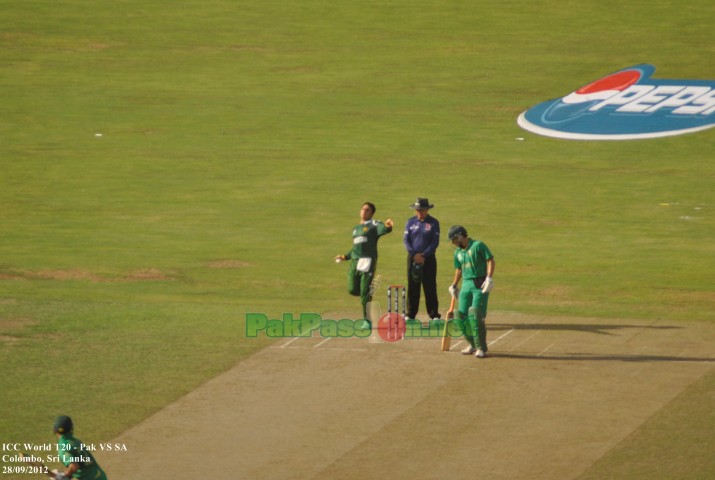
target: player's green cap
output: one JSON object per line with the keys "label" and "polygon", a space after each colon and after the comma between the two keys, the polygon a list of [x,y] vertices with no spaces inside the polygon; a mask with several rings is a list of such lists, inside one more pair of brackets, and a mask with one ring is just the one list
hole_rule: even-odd
{"label": "player's green cap", "polygon": [[57,417],[53,425],[54,432],[63,434],[69,432],[73,431],[73,423],[70,417],[63,415]]}

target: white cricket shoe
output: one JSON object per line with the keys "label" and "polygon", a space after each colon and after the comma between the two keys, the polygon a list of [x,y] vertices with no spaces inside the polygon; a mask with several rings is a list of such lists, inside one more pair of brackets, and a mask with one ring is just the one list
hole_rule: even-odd
{"label": "white cricket shoe", "polygon": [[477,349],[479,350],[476,350],[475,357],[480,358],[484,358],[486,357],[486,353],[481,349]]}
{"label": "white cricket shoe", "polygon": [[465,355],[470,355],[474,353],[475,353],[475,348],[471,346],[468,346],[460,352]]}

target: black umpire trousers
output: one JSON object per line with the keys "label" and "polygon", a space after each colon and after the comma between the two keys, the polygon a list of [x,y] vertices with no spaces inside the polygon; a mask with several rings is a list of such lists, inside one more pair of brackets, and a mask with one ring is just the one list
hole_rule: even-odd
{"label": "black umpire trousers", "polygon": [[430,319],[441,318],[438,309],[439,305],[436,285],[437,269],[436,257],[434,255],[426,257],[423,266],[423,273],[421,282],[417,282],[413,279],[411,270],[413,261],[413,257],[408,254],[407,259],[407,268],[408,304],[407,317],[415,319],[419,310],[420,297],[422,288],[424,289],[426,309]]}

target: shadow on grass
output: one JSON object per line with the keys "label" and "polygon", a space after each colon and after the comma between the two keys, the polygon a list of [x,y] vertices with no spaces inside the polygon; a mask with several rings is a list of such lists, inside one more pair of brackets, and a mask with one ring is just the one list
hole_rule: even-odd
{"label": "shadow on grass", "polygon": [[615,331],[629,329],[664,330],[682,329],[686,327],[676,326],[638,325],[602,324],[506,324],[502,323],[496,324],[490,324],[487,318],[487,324],[490,331],[496,330],[549,331],[558,331],[577,332],[592,333],[602,335],[616,335]]}
{"label": "shadow on grass", "polygon": [[634,362],[658,362],[711,363],[715,364],[715,358],[660,355],[638,355],[616,354],[567,353],[556,355],[549,355],[490,352],[490,356],[496,358],[506,358],[526,360],[567,361],[611,361]]}

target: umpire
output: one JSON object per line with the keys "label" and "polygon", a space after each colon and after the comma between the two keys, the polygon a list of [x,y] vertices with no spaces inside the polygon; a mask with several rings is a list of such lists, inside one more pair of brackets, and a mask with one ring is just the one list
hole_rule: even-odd
{"label": "umpire", "polygon": [[416,202],[410,206],[415,210],[416,215],[408,220],[405,227],[403,242],[407,251],[408,305],[407,317],[411,320],[416,319],[419,308],[421,288],[424,289],[426,309],[430,319],[435,320],[440,319],[436,281],[437,271],[437,264],[435,254],[439,245],[440,229],[439,221],[428,213],[432,207],[427,198],[417,198]]}

